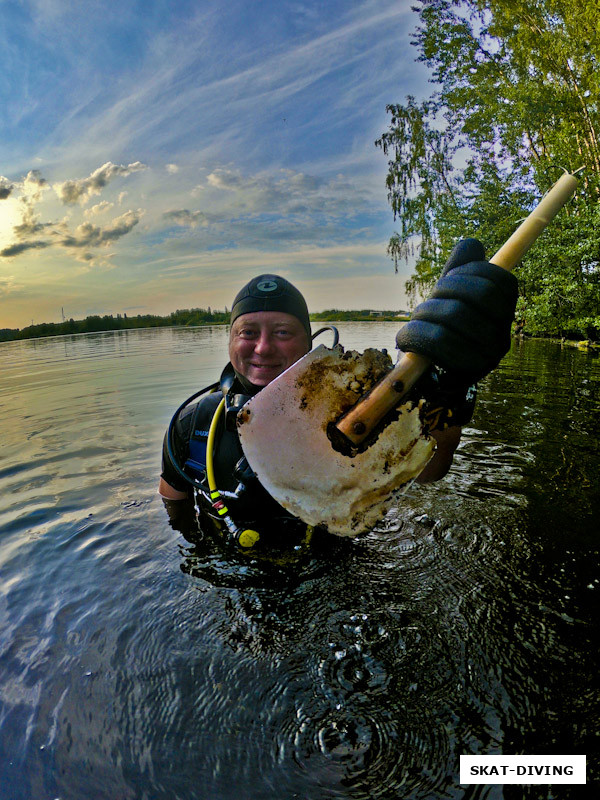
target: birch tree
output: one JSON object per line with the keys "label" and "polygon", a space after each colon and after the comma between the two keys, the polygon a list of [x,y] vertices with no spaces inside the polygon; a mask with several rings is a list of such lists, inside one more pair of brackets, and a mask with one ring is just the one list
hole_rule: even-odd
{"label": "birch tree", "polygon": [[420,20],[413,41],[420,59],[430,68],[437,90],[422,103],[409,96],[404,103],[387,106],[391,119],[389,128],[376,143],[389,156],[388,194],[399,228],[389,244],[390,255],[397,260],[415,252],[417,267],[407,286],[415,299],[430,289],[457,237],[478,235],[492,254],[563,171],[584,167],[579,193],[532,249],[517,272],[521,284],[520,315],[529,331],[597,338],[600,331],[600,143],[600,3],[596,0],[423,0],[414,6]]}

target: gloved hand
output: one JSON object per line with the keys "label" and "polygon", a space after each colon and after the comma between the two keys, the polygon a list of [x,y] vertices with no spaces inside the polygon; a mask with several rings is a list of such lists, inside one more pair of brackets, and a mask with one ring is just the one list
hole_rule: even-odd
{"label": "gloved hand", "polygon": [[426,399],[422,419],[428,432],[440,430],[455,426],[464,427],[471,419],[475,409],[477,394],[477,386],[473,384],[468,386],[454,378],[453,373],[449,373],[439,368],[432,366],[419,380],[413,390],[415,397]]}
{"label": "gloved hand", "polygon": [[485,260],[483,245],[476,238],[461,240],[454,248],[440,278],[436,284],[430,297],[415,308],[409,322],[397,333],[396,342],[398,349],[421,354],[450,373],[457,383],[466,386],[474,383],[494,369],[510,348],[511,324],[514,316],[518,293],[517,279],[510,272]]}

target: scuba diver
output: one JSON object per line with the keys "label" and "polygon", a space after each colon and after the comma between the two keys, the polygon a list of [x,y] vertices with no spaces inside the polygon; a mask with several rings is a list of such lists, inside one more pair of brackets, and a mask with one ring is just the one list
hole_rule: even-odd
{"label": "scuba diver", "polygon": [[[229,359],[218,382],[188,398],[176,412],[165,436],[159,489],[173,526],[181,531],[195,524],[216,526],[242,547],[251,547],[267,529],[281,535],[282,529],[307,528],[281,506],[262,487],[245,458],[237,435],[236,416],[243,404],[311,349],[312,334],[307,304],[299,289],[278,275],[262,274],[249,281],[237,294],[232,305],[230,322]],[[420,391],[438,415],[430,433],[436,439],[436,452],[415,481],[422,483],[438,480],[448,472],[461,436],[461,427],[471,419],[475,402],[475,383],[495,367],[510,347],[510,332],[518,294],[516,277],[484,259],[483,246],[476,239],[465,239],[455,247],[430,297],[418,306],[395,338],[399,349],[423,354],[433,362],[433,368],[421,380]]]}

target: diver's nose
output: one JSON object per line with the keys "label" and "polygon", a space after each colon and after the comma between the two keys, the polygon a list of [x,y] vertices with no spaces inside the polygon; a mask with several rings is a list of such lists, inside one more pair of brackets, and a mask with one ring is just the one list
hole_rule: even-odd
{"label": "diver's nose", "polygon": [[268,331],[261,331],[259,336],[255,343],[255,352],[259,354],[267,354],[273,350],[273,339]]}

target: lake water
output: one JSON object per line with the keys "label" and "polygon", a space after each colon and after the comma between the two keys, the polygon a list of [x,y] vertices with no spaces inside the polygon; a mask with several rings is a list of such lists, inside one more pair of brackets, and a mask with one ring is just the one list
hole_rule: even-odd
{"label": "lake water", "polygon": [[[268,800],[491,798],[557,798],[581,796],[569,786],[459,786],[459,754],[588,754],[588,782],[599,781],[600,699],[597,656],[600,565],[598,554],[600,371],[599,356],[547,342],[517,341],[499,369],[482,383],[477,408],[447,479],[429,487],[413,488],[373,532],[355,541],[321,537],[308,548],[255,558],[230,552],[209,537],[189,541],[171,527],[156,491],[162,437],[173,409],[189,394],[218,378],[226,350],[226,328],[132,330],[0,344],[0,799],[5,800]],[[387,347],[392,351],[396,326],[391,323],[340,323],[341,342],[348,348]]]}

